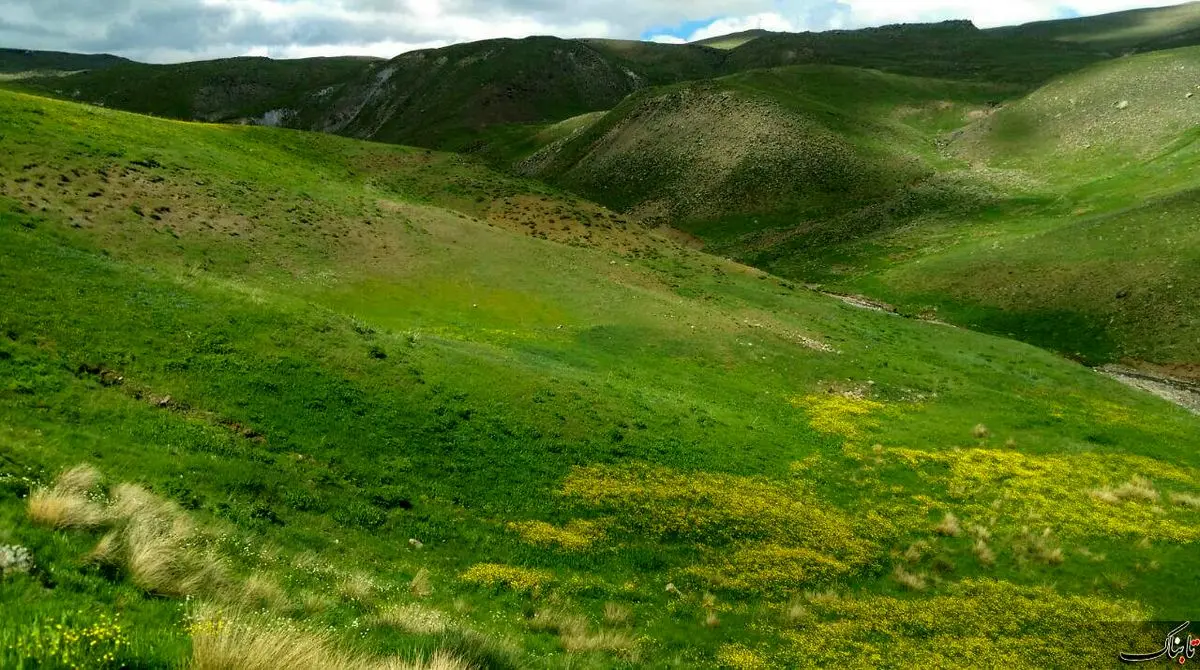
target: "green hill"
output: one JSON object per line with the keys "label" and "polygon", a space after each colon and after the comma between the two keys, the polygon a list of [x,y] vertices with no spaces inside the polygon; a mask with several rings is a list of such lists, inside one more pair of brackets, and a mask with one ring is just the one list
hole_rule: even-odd
{"label": "green hill", "polygon": [[526,137],[539,131],[528,124],[553,123],[581,113],[610,109],[631,92],[650,85],[714,75],[721,64],[721,52],[703,47],[663,45],[607,40],[566,40],[550,37],[533,37],[520,40],[490,40],[404,54],[390,61],[355,58],[310,59],[279,61],[262,58],[241,58],[175,65],[126,64],[112,69],[22,82],[25,89],[132,111],[188,120],[250,122],[337,133],[359,138],[476,153],[500,152],[489,145],[513,134]]}
{"label": "green hill", "polygon": [[833,66],[798,66],[744,73],[711,81],[678,85],[641,92],[569,139],[551,144],[521,164],[526,171],[652,223],[669,224],[701,237],[716,253],[741,252],[748,240],[769,233],[773,245],[800,236],[809,244],[829,244],[897,225],[917,211],[969,205],[980,197],[964,184],[940,177],[938,169],[949,162],[938,153],[933,137],[1013,93],[1013,88],[914,78]]}
{"label": "green hill", "polygon": [[[1195,30],[1197,4],[983,31],[966,21],[794,34],[753,31],[682,45],[599,39],[566,40],[553,37],[489,40],[407,53],[389,61],[349,58],[279,61],[245,58],[175,65],[149,65],[79,56],[70,69],[88,70],[64,77],[23,78],[23,89],[137,112],[188,120],[253,122],[475,154],[503,168],[540,147],[533,138],[550,125],[581,114],[614,109],[626,96],[650,87],[705,80],[755,70],[799,65],[857,67],[910,76],[1035,88],[1049,80],[1133,50],[1146,51],[1193,44],[1200,36]],[[37,59],[56,70],[67,69],[66,55],[24,52],[24,60]],[[0,71],[5,71],[14,56],[0,58]]]}
{"label": "green hill", "polygon": [[925,668],[961,663],[965,653],[1024,668],[1064,665],[1160,643],[1160,634],[1096,623],[1186,617],[1200,527],[1196,416],[1026,344],[852,307],[750,268],[677,247],[598,207],[533,182],[498,175],[452,155],[269,128],[188,124],[0,91],[0,279],[7,288],[0,329],[0,666],[379,668],[382,658],[440,655],[438,668],[870,666],[892,656]]}
{"label": "green hill", "polygon": [[760,37],[771,34],[771,31],[756,29],[699,40],[691,43],[697,45],[706,46],[719,49],[734,49]]}
{"label": "green hill", "polygon": [[1013,27],[994,29],[994,33],[1005,37],[1024,36],[1090,45],[1121,53],[1156,50],[1165,48],[1194,45],[1200,41],[1200,3],[1190,2],[1168,7],[1142,9],[1061,20],[1039,22]]}
{"label": "green hill", "polygon": [[865,68],[913,76],[1034,86],[1052,77],[1110,57],[1108,53],[1094,46],[1018,34],[1008,35],[980,30],[968,21],[948,21],[937,24],[906,24],[856,30],[839,30],[815,33],[775,33],[757,38],[729,52],[725,65],[726,72],[796,65],[836,65]]}
{"label": "green hill", "polygon": [[344,86],[346,81],[371,68],[375,60],[355,57],[279,60],[257,57],[247,57],[171,65],[152,65],[128,62],[113,67],[46,79],[26,79],[21,82],[22,87],[123,110],[181,119],[215,122],[256,122],[268,125],[286,125],[321,91]]}
{"label": "green hill", "polygon": [[19,75],[23,77],[39,74],[76,72],[84,70],[100,70],[131,62],[126,59],[110,55],[91,55],[57,52],[0,48],[0,76],[12,76]]}
{"label": "green hill", "polygon": [[868,293],[915,313],[932,314],[974,328],[1020,337],[1093,363],[1120,361],[1153,364],[1193,378],[1200,355],[1196,273],[1198,241],[1194,229],[1197,160],[1194,123],[1200,48],[1149,53],[1102,64],[1065,77],[948,135],[948,155],[971,166],[967,174],[990,179],[999,189],[994,203],[973,213],[929,213],[906,226],[807,256],[797,244],[772,250],[768,255],[741,257],[783,274]]}

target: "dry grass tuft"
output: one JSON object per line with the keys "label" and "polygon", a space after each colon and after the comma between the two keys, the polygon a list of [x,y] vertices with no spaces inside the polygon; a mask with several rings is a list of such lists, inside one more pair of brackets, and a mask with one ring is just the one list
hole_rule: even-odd
{"label": "dry grass tuft", "polygon": [[547,632],[557,634],[564,649],[571,653],[607,652],[616,654],[629,660],[636,658],[637,652],[637,640],[627,631],[599,630],[592,630],[587,618],[559,608],[547,608],[537,612],[528,624],[531,630],[538,632]]}
{"label": "dry grass tuft", "polygon": [[537,611],[528,623],[529,628],[536,632],[546,632],[560,635],[584,632],[590,626],[586,618],[580,615],[571,613],[563,609],[555,607],[549,607]]}
{"label": "dry grass tuft", "polygon": [[1100,489],[1092,492],[1092,496],[1101,501],[1111,504],[1117,504],[1128,501],[1155,502],[1159,501],[1160,495],[1149,479],[1136,475],[1132,480],[1115,489]]}
{"label": "dry grass tuft", "polygon": [[354,572],[343,577],[338,583],[337,590],[339,595],[345,600],[363,604],[372,602],[377,594],[378,588],[375,582],[371,576],[361,572]]}
{"label": "dry grass tuft", "polygon": [[262,574],[254,573],[240,584],[240,601],[242,605],[250,609],[286,609],[289,605],[288,597],[285,592],[274,579]]}
{"label": "dry grass tuft", "polygon": [[1170,501],[1175,504],[1180,506],[1200,509],[1200,496],[1183,493],[1171,493],[1169,496]]}
{"label": "dry grass tuft", "polygon": [[372,620],[375,625],[391,628],[418,635],[435,635],[444,633],[450,627],[450,620],[442,612],[418,603],[391,606],[383,610],[374,616]]}
{"label": "dry grass tuft", "polygon": [[1065,554],[1054,538],[1051,529],[1047,527],[1040,532],[1033,531],[1026,528],[1014,541],[1013,546],[1014,553],[1018,561],[1022,563],[1031,560],[1048,565],[1059,565],[1065,560]]}
{"label": "dry grass tuft", "polygon": [[102,482],[103,478],[100,472],[92,466],[85,464],[80,464],[60,474],[55,483],[55,488],[65,492],[86,493],[96,488]]}
{"label": "dry grass tuft", "polygon": [[177,596],[192,595],[221,588],[227,583],[226,569],[222,560],[213,553],[202,551],[199,546],[199,535],[189,517],[171,502],[161,499],[136,485],[122,484],[114,489],[110,509],[115,529],[101,541],[92,555],[107,562],[124,565],[135,583],[148,592]]}
{"label": "dry grass tuft", "polygon": [[53,487],[34,489],[28,501],[28,516],[36,523],[58,529],[91,529],[103,526],[109,519],[103,504],[91,493],[101,481],[101,475],[93,468],[85,464],[71,468],[58,476]]}
{"label": "dry grass tuft", "polygon": [[191,670],[275,670],[282,667],[291,670],[469,670],[470,664],[445,651],[439,651],[429,658],[415,661],[396,659],[376,659],[358,655],[339,649],[329,633],[303,629],[292,623],[260,616],[237,614],[226,616],[208,607],[202,607],[198,616],[194,616],[189,627],[192,635],[192,649]]}
{"label": "dry grass tuft", "polygon": [[299,599],[299,606],[302,611],[309,615],[320,614],[334,607],[338,604],[335,599],[327,595],[311,592],[304,592]]}
{"label": "dry grass tuft", "polygon": [[972,524],[968,529],[969,534],[976,539],[979,540],[987,541],[991,539],[991,531],[987,528],[978,524]]}
{"label": "dry grass tuft", "polygon": [[432,595],[433,591],[429,570],[421,567],[414,576],[410,584],[410,591],[415,597],[422,598],[426,598]]}
{"label": "dry grass tuft", "polygon": [[923,590],[927,588],[927,581],[924,575],[911,573],[906,570],[901,566],[897,565],[893,572],[893,577],[896,581],[910,590],[919,591]]}
{"label": "dry grass tuft", "polygon": [[703,623],[704,627],[713,628],[720,626],[720,620],[715,611],[709,610],[706,613]]}
{"label": "dry grass tuft", "polygon": [[604,606],[604,620],[611,625],[618,626],[627,626],[632,624],[632,610],[626,606],[611,602],[607,602]]}
{"label": "dry grass tuft", "polygon": [[978,538],[973,545],[973,551],[980,564],[989,567],[995,564],[995,555],[984,538]]}
{"label": "dry grass tuft", "polygon": [[607,652],[612,653],[630,660],[635,659],[637,655],[637,640],[627,632],[621,631],[604,630],[594,631],[582,630],[584,631],[570,631],[560,635],[561,641],[564,649],[571,653]]}
{"label": "dry grass tuft", "polygon": [[836,591],[830,590],[820,592],[806,592],[805,596],[808,601],[815,604],[824,605],[828,605],[836,603],[842,598]]}
{"label": "dry grass tuft", "polygon": [[135,485],[122,483],[114,488],[107,503],[95,490],[101,482],[101,475],[93,468],[85,465],[75,467],[63,473],[52,488],[40,488],[30,496],[28,513],[33,520],[57,528],[108,528],[88,557],[91,561],[123,567],[139,587],[149,592],[172,596],[192,595],[219,588],[226,583],[224,564],[220,559],[200,549],[200,536],[186,514],[171,503]]}
{"label": "dry grass tuft", "polygon": [[961,532],[960,524],[958,518],[952,513],[948,512],[943,519],[934,530],[938,534],[951,537],[957,537]]}
{"label": "dry grass tuft", "polygon": [[990,437],[991,433],[987,426],[983,424],[977,424],[973,430],[973,436],[978,439],[986,439]]}

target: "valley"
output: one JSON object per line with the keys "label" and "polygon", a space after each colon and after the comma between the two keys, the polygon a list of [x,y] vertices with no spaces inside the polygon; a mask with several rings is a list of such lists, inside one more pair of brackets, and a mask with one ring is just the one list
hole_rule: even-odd
{"label": "valley", "polygon": [[72,54],[0,51],[0,619],[0,667],[480,669],[484,668],[1118,666],[1117,653],[1163,644],[1151,622],[1194,619],[1195,544],[1200,538],[1200,418],[1181,401],[1200,371],[1195,131],[1200,94],[1200,5],[982,31],[962,22],[808,34],[753,32],[687,45],[547,38],[477,42],[383,59],[231,60],[163,66]]}

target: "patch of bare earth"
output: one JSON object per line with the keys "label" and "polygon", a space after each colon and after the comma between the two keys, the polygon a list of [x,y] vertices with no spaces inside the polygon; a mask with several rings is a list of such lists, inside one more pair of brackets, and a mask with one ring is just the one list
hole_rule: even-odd
{"label": "patch of bare earth", "polygon": [[1116,365],[1107,365],[1098,369],[1101,373],[1134,388],[1144,391],[1185,408],[1194,413],[1200,414],[1200,382],[1170,376],[1145,369]]}

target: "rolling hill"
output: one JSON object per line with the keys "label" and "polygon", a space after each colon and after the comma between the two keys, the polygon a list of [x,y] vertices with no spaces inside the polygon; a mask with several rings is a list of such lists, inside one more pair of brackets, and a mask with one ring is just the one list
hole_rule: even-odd
{"label": "rolling hill", "polygon": [[861,281],[884,299],[893,299],[915,312],[935,308],[959,323],[1006,334],[1010,333],[1092,362],[1150,363],[1191,379],[1200,360],[1196,270],[1198,262],[1195,217],[1197,192],[1195,126],[1200,49],[1194,47],[1141,55],[1101,64],[1059,80],[961,130],[950,146],[951,152],[987,171],[999,171],[1020,186],[1006,205],[957,221],[942,220],[858,244],[855,251],[869,258],[891,257],[895,262],[857,261],[846,267],[871,267]]}
{"label": "rolling hill", "polygon": [[1015,88],[915,78],[834,66],[796,66],[749,72],[709,81],[651,89],[632,96],[605,116],[542,149],[521,164],[520,169],[652,223],[671,225],[701,237],[715,252],[740,251],[744,240],[771,231],[800,237],[815,247],[853,238],[895,226],[922,210],[977,206],[987,195],[985,187],[941,177],[939,169],[952,163],[938,152],[933,137],[970,115],[987,113]]}
{"label": "rolling hill", "polygon": [[556,122],[581,113],[611,108],[628,94],[649,85],[713,76],[721,65],[719,50],[608,40],[566,40],[550,37],[534,37],[520,40],[500,39],[407,53],[389,61],[355,58],[308,59],[279,61],[262,58],[241,58],[175,65],[126,64],[119,67],[50,78],[22,80],[21,88],[131,111],[188,120],[256,123],[330,132],[358,138],[452,150],[481,151],[483,131],[502,132],[513,125]]}
{"label": "rolling hill", "polygon": [[[65,77],[22,78],[23,90],[171,118],[227,122],[250,122],[335,133],[359,138],[477,154],[492,165],[505,168],[540,147],[532,138],[550,125],[581,114],[611,110],[631,94],[649,87],[705,80],[754,70],[801,65],[858,67],[911,76],[1035,88],[1053,78],[1133,50],[1154,50],[1194,44],[1199,37],[1191,28],[1198,4],[984,31],[965,21],[795,34],[754,31],[681,45],[600,39],[567,40],[551,37],[491,40],[407,53],[388,61],[349,58],[282,61],[247,58],[175,65],[98,62],[98,67],[84,67],[92,57],[80,57],[74,69],[88,69]],[[39,57],[56,64],[63,55],[47,54]]]}
{"label": "rolling hill", "polygon": [[1045,667],[1152,645],[1159,633],[1094,623],[1182,618],[1190,606],[1200,493],[1194,451],[1200,418],[1037,348],[1014,341],[857,308],[742,265],[681,248],[610,211],[532,181],[497,174],[454,155],[271,128],[184,123],[0,91],[0,280],[8,289],[0,326],[0,604],[0,646],[2,664],[184,667],[419,668],[865,666],[894,653],[927,667],[959,662],[965,653],[1005,658],[1011,667]]}
{"label": "rolling hill", "polygon": [[116,56],[99,54],[91,55],[70,53],[0,48],[0,76],[18,76],[25,77],[57,73],[70,73],[87,70],[92,71],[104,69],[132,62]]}

